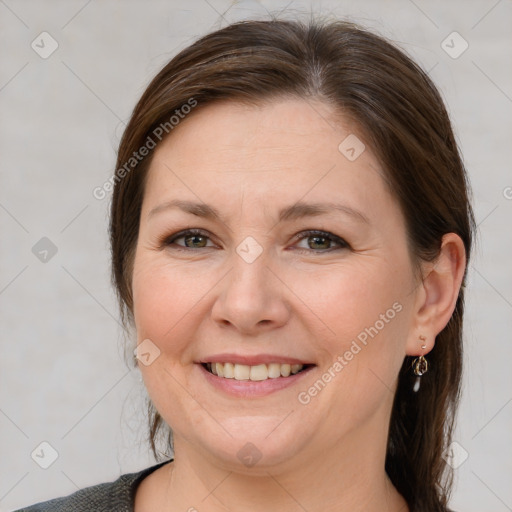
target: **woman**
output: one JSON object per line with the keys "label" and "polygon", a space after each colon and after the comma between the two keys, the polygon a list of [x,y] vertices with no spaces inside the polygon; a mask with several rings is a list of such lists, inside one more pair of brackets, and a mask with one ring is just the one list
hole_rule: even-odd
{"label": "woman", "polygon": [[245,21],[209,34],[179,53],[156,76],[139,101],[122,138],[118,154],[110,222],[113,278],[125,323],[138,343],[134,353],[150,398],[150,444],[157,460],[157,437],[163,434],[174,457],[148,469],[25,510],[246,511],[447,511],[451,477],[447,456],[460,389],[462,357],[463,288],[474,228],[466,175],[442,100],[427,75],[400,50],[378,36],[346,22]]}

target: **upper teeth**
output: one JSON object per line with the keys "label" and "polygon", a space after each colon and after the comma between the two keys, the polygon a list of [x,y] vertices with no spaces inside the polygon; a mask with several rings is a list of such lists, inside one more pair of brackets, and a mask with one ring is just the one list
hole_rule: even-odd
{"label": "upper teeth", "polygon": [[304,368],[302,364],[283,364],[277,363],[263,364],[252,366],[240,364],[226,363],[207,363],[208,369],[214,374],[220,377],[229,378],[233,378],[237,380],[242,380],[261,381],[270,378],[287,377],[291,374],[295,374]]}

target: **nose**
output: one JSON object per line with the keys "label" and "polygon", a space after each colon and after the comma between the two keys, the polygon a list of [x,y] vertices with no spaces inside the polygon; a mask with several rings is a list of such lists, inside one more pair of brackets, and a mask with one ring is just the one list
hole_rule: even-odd
{"label": "nose", "polygon": [[233,268],[219,284],[220,291],[212,308],[212,319],[223,328],[230,327],[246,335],[253,335],[275,329],[286,324],[290,315],[291,308],[288,299],[290,292],[286,285],[269,266],[269,262],[264,253],[250,264],[235,253],[232,258]]}

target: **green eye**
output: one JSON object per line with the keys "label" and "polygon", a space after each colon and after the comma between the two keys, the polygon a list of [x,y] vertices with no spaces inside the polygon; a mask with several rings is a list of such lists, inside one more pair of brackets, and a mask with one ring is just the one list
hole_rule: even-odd
{"label": "green eye", "polygon": [[[176,245],[179,247],[184,247],[187,249],[193,249],[197,248],[212,247],[206,245],[209,238],[203,231],[196,229],[188,229],[190,230],[183,231],[165,240],[164,245]],[[176,244],[176,241],[183,239],[185,243],[184,245],[180,244]]]}
{"label": "green eye", "polygon": [[[300,241],[307,240],[308,249],[301,248],[298,250],[306,250],[306,252],[330,252],[338,248],[350,248],[347,242],[334,234],[322,231],[314,230],[309,230],[297,234],[295,238]],[[338,247],[333,248],[330,244],[336,244]]]}
{"label": "green eye", "polygon": [[[180,237],[185,240],[185,245],[192,248],[197,247],[205,247],[207,242],[206,243],[207,237],[200,235],[190,235],[188,236]],[[191,245],[189,246],[188,244],[189,240]],[[196,244],[198,245],[193,245]]]}
{"label": "green eye", "polygon": [[[316,236],[311,236],[307,237],[307,240],[312,240],[313,242],[308,244],[311,249],[329,249],[332,242],[332,240],[328,238],[323,236],[319,236],[315,235]],[[316,244],[316,247],[311,246]]]}
{"label": "green eye", "polygon": [[[334,250],[350,248],[349,244],[341,238],[331,233],[317,230],[307,230],[296,235],[294,239],[299,241],[308,240],[306,248],[298,248],[297,250],[309,253],[320,253],[331,252]],[[215,246],[212,242],[209,246],[207,241],[211,241],[207,233],[199,229],[188,229],[175,234],[167,238],[163,241],[162,246],[175,246],[176,249],[190,250],[206,248]],[[184,243],[175,243],[181,239]]]}

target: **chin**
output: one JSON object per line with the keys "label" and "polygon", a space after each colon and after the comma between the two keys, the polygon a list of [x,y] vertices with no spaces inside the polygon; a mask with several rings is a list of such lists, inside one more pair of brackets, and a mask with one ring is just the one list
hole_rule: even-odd
{"label": "chin", "polygon": [[279,466],[284,466],[298,455],[300,450],[310,442],[313,432],[307,433],[297,424],[297,417],[288,411],[279,416],[243,416],[224,419],[221,423],[225,430],[222,435],[210,436],[200,435],[201,443],[193,442],[197,445],[201,445],[202,453],[208,452],[213,463],[219,465],[226,470],[246,474],[268,476],[268,472],[278,470]]}

